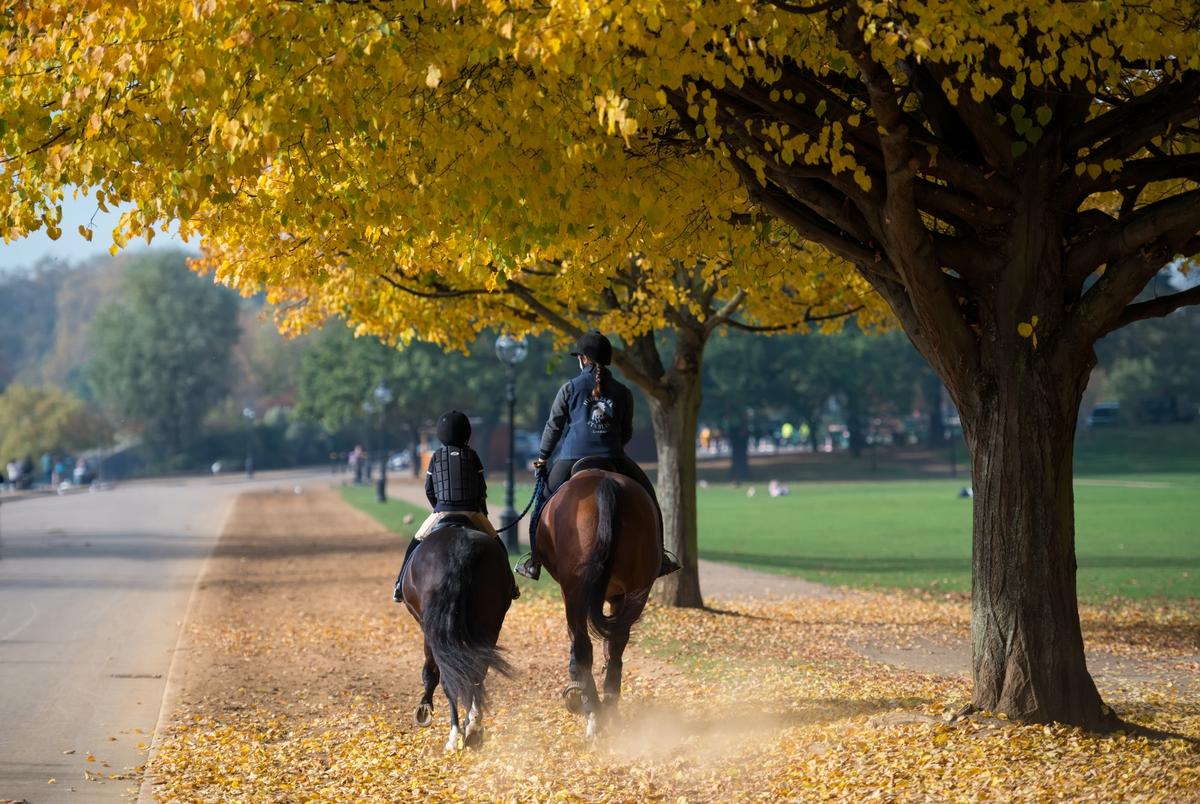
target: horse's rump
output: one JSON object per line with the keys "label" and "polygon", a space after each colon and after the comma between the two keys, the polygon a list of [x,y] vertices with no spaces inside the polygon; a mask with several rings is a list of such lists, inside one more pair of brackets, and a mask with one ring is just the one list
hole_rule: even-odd
{"label": "horse's rump", "polygon": [[441,681],[448,694],[469,701],[472,694],[482,695],[482,681],[489,669],[511,676],[513,670],[496,643],[503,620],[511,601],[506,552],[493,537],[462,527],[445,527],[432,532],[413,555],[405,590],[406,602],[412,592],[423,632],[441,672]]}
{"label": "horse's rump", "polygon": [[566,597],[575,604],[569,608],[586,616],[589,626],[599,637],[608,638],[619,612],[603,613],[605,600],[624,595],[645,596],[655,580],[661,557],[658,534],[658,519],[653,500],[637,482],[621,474],[598,470],[586,470],[576,474],[558,490],[547,506],[543,557],[547,567],[562,586]]}

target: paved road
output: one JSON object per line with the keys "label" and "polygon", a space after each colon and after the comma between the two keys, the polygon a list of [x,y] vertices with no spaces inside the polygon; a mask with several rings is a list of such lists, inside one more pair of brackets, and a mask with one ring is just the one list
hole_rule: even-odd
{"label": "paved road", "polygon": [[34,802],[122,800],[134,785],[131,781],[105,778],[141,764],[157,720],[171,658],[195,579],[209,554],[234,496],[250,488],[326,482],[330,475],[317,472],[301,476],[263,475],[253,482],[229,479],[134,483],[106,492],[20,501],[0,506],[0,797]]}

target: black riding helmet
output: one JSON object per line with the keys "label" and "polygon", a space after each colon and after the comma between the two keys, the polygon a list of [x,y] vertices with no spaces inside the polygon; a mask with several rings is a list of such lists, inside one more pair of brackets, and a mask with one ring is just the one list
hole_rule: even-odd
{"label": "black riding helmet", "polygon": [[574,348],[570,353],[573,356],[585,356],[603,366],[611,365],[613,350],[611,342],[599,331],[592,330],[583,334],[578,340]]}
{"label": "black riding helmet", "polygon": [[471,436],[471,427],[468,417],[460,411],[451,410],[440,417],[437,424],[437,437],[442,443],[448,446],[466,446]]}

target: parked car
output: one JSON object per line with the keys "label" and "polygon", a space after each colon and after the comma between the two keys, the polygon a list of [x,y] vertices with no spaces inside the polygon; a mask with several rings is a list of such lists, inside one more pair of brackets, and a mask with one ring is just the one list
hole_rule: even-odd
{"label": "parked car", "polygon": [[407,469],[412,465],[411,450],[406,449],[393,453],[389,458],[387,467],[391,470],[400,470]]}
{"label": "parked car", "polygon": [[1095,427],[1112,426],[1119,423],[1120,415],[1120,407],[1118,402],[1104,402],[1096,405],[1088,415],[1086,419],[1086,423],[1088,427]]}

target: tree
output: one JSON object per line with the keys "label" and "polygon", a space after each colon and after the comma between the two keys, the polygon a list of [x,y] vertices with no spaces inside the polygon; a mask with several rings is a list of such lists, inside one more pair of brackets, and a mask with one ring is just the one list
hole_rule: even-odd
{"label": "tree", "polygon": [[231,371],[230,352],[238,337],[236,296],[187,271],[185,255],[175,252],[150,252],[129,263],[122,280],[119,295],[108,301],[98,314],[94,327],[95,349],[88,373],[99,398],[115,418],[140,430],[153,453],[164,463],[180,455],[197,436],[205,414],[228,393]]}
{"label": "tree", "polygon": [[746,477],[746,446],[751,416],[781,416],[808,423],[816,448],[816,433],[830,399],[836,400],[845,414],[853,456],[859,457],[869,431],[869,420],[877,416],[905,414],[911,408],[923,367],[919,357],[899,332],[864,332],[851,324],[832,334],[809,333],[778,335],[768,338],[739,334],[718,340],[705,373],[705,412],[731,432],[733,476]]}
{"label": "tree", "polygon": [[[1100,363],[1107,371],[1107,387],[1120,403],[1124,412],[1135,421],[1155,422],[1189,420],[1195,416],[1200,399],[1200,309],[1186,308],[1164,317],[1141,322],[1113,333],[1096,346]],[[1160,276],[1152,286],[1139,297],[1139,303],[1183,291],[1168,277]]]}
{"label": "tree", "polygon": [[[818,247],[802,247],[788,231],[755,218],[734,172],[711,169],[712,158],[680,139],[631,160],[623,144],[637,129],[620,97],[608,96],[561,115],[577,78],[554,87],[492,53],[446,52],[446,63],[428,64],[425,36],[464,13],[447,5],[418,12],[432,24],[413,27],[403,8],[388,12],[336,4],[277,4],[245,17],[214,5],[181,17],[175,7],[114,14],[100,25],[110,43],[136,38],[136,48],[94,50],[94,66],[58,50],[74,34],[70,16],[21,19],[45,47],[59,55],[47,84],[29,88],[31,99],[64,81],[119,96],[116,107],[68,101],[52,132],[16,134],[8,147],[25,149],[12,167],[25,189],[13,205],[14,227],[43,224],[58,234],[57,186],[67,181],[91,187],[99,204],[132,199],[139,206],[123,218],[116,240],[154,233],[153,221],[180,218],[182,233],[204,231],[208,268],[246,293],[268,285],[271,300],[285,305],[284,325],[303,329],[338,314],[393,344],[417,337],[455,348],[471,342],[482,323],[528,334],[551,329],[566,341],[590,325],[617,333],[629,347],[618,354],[618,367],[648,395],[655,424],[668,545],[678,553],[686,569],[663,583],[665,598],[684,605],[702,605],[695,566],[694,432],[702,351],[708,336],[728,319],[743,326],[802,327],[807,316],[841,315],[877,301],[863,296],[864,283],[836,269]],[[331,51],[350,82],[332,95],[311,91],[310,78],[328,79],[329,38],[345,43]],[[675,351],[665,362],[649,332],[664,325],[673,329]],[[540,122],[533,128],[514,119],[506,104],[511,91]],[[141,158],[113,173],[115,153],[135,142]],[[12,105],[13,120],[31,123],[39,114],[23,100]],[[595,135],[596,108],[621,140]],[[115,74],[139,73],[142,89],[129,92]],[[244,74],[251,84],[237,89],[216,78]],[[89,170],[70,156],[83,144],[91,153]],[[388,84],[416,93],[393,104]],[[488,183],[478,182],[478,165],[494,169]],[[154,108],[154,145],[143,114]],[[809,275],[795,269],[814,262],[824,269]],[[403,108],[404,125],[385,118]],[[278,38],[285,28],[308,36]],[[187,76],[176,54],[187,52]]]}
{"label": "tree", "polygon": [[41,385],[42,378],[39,370],[53,350],[57,312],[55,300],[57,295],[69,285],[72,273],[66,265],[50,260],[44,260],[30,269],[5,272],[0,278],[0,321],[4,322],[4,347],[0,356],[0,390],[13,381],[33,385]]}
{"label": "tree", "polygon": [[[484,426],[473,436],[473,445],[482,452],[486,438],[505,413],[504,369],[494,354],[494,338],[486,333],[475,342],[471,354],[447,353],[429,344],[414,343],[400,349],[388,347],[375,337],[359,337],[350,329],[332,322],[314,340],[303,354],[296,412],[303,419],[320,423],[328,432],[363,428],[369,435],[377,428],[375,414],[368,417],[363,408],[375,386],[383,380],[393,394],[385,414],[389,434],[403,433],[415,447],[423,431],[429,431],[443,411],[454,408],[482,418]],[[520,423],[544,422],[545,410],[539,409],[539,400],[554,392],[556,380],[536,367],[549,359],[550,343],[535,339],[530,341],[526,369],[520,373]]]}
{"label": "tree", "polygon": [[71,454],[108,444],[112,436],[112,428],[100,414],[78,398],[53,388],[33,388],[19,384],[11,384],[0,396],[0,455],[6,460],[27,455],[35,456],[47,452],[54,454]]}
{"label": "tree", "polygon": [[[3,103],[6,176],[0,195],[7,234],[60,226],[57,198],[66,184],[88,186],[101,201],[134,200],[119,236],[152,233],[155,221],[182,218],[184,232],[204,231],[218,277],[242,287],[269,285],[279,300],[307,299],[295,322],[351,309],[365,320],[390,320],[373,287],[381,265],[395,267],[403,279],[481,276],[502,289],[518,270],[551,262],[565,294],[605,283],[617,261],[639,254],[654,268],[706,259],[739,286],[756,287],[783,272],[798,286],[802,268],[836,271],[824,250],[852,266],[887,304],[955,401],[972,454],[974,486],[973,585],[974,705],[1022,719],[1102,727],[1114,723],[1086,669],[1075,594],[1071,448],[1074,425],[1098,337],[1131,322],[1200,301],[1197,288],[1142,303],[1133,299],[1162,264],[1200,249],[1195,136],[1200,100],[1200,50],[1194,1],[1029,4],[972,0],[795,3],[766,0],[751,5],[639,2],[622,6],[398,3],[114,4],[96,10],[55,2],[20,8],[5,20],[12,83]],[[465,337],[474,320],[441,321],[428,305],[392,336]],[[811,259],[779,263],[773,244],[783,240]]]}

